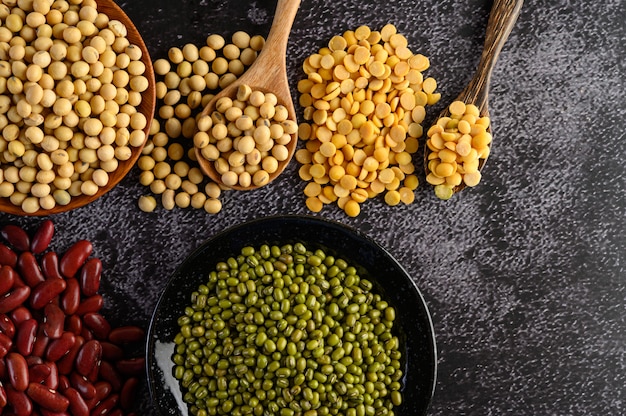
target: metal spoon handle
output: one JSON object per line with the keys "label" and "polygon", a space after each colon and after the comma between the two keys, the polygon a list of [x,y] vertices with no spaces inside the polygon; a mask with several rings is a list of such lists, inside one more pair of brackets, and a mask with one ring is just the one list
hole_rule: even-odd
{"label": "metal spoon handle", "polygon": [[473,102],[482,111],[487,111],[487,104],[490,79],[498,57],[512,30],[520,13],[523,4],[523,0],[494,0],[487,25],[485,39],[482,54],[477,69],[476,73],[462,94],[465,102]]}

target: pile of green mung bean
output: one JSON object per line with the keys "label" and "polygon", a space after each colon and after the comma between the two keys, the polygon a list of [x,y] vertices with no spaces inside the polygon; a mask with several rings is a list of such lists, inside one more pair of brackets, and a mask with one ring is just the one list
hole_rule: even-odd
{"label": "pile of green mung bean", "polygon": [[208,281],[191,294],[191,304],[178,319],[179,333],[175,336],[174,375],[180,382],[184,399],[193,415],[239,415],[322,416],[326,415],[373,416],[395,415],[393,408],[402,404],[402,354],[399,340],[392,332],[396,311],[378,294],[374,293],[371,281],[359,275],[358,269],[320,249],[310,251],[301,243],[291,244],[241,248],[241,254],[218,263],[208,275]]}

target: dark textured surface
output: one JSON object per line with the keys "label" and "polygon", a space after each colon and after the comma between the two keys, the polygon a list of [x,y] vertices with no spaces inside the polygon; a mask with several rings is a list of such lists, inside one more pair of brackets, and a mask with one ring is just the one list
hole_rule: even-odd
{"label": "dark textured surface", "polygon": [[[356,227],[387,248],[414,277],[433,314],[439,354],[439,377],[431,411],[432,415],[620,415],[626,413],[626,347],[625,198],[626,48],[626,6],[623,0],[596,2],[560,0],[528,0],[493,73],[490,106],[496,140],[480,185],[445,202],[437,200],[428,186],[419,186],[413,206],[387,207],[382,200],[368,200],[358,218],[350,219],[332,206],[317,214]],[[223,211],[216,216],[193,210],[139,212],[136,199],[145,191],[137,182],[137,169],[109,194],[85,208],[52,217],[58,228],[54,246],[61,252],[78,237],[94,240],[95,254],[104,261],[106,310],[112,322],[147,325],[157,298],[169,275],[187,254],[207,238],[232,225],[268,214],[307,213],[295,161],[278,181],[256,192],[225,194]],[[288,64],[293,89],[302,76],[301,61],[335,35],[363,24],[378,28],[391,21],[408,38],[411,50],[427,55],[432,62],[427,74],[437,79],[443,101],[428,111],[427,122],[465,86],[479,58],[490,2],[477,0],[362,2],[303,0],[290,38]],[[118,2],[136,23],[155,59],[164,56],[169,47],[190,42],[201,43],[209,33],[230,34],[236,30],[267,35],[275,1],[230,2],[225,0],[163,1],[134,0]],[[17,222],[33,230],[41,219],[1,215],[0,223]],[[153,415],[144,389],[139,414]]]}

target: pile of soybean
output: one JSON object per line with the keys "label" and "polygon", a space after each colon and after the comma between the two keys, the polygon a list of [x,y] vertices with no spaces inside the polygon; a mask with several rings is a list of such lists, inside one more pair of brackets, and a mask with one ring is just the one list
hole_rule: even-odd
{"label": "pile of soybean", "polygon": [[356,267],[319,249],[310,251],[301,243],[278,246],[243,247],[240,255],[219,263],[208,275],[207,281],[191,294],[191,303],[177,321],[181,331],[175,336],[174,375],[180,382],[184,399],[192,415],[294,415],[317,416],[342,414],[350,416],[379,415],[394,415],[394,407],[402,403],[403,356],[398,338],[392,333],[396,311],[378,294],[373,292],[372,282],[360,275]]}

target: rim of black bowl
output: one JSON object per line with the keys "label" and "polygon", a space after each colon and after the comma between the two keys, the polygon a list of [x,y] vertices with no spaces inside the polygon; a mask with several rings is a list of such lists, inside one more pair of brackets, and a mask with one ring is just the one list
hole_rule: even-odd
{"label": "rim of black bowl", "polygon": [[[242,247],[249,245],[258,247],[262,244],[303,242],[310,249],[322,248],[364,270],[375,286],[375,290],[396,309],[397,323],[393,330],[399,338],[404,348],[403,404],[393,409],[396,415],[426,415],[434,395],[437,373],[437,350],[432,318],[423,296],[416,283],[388,251],[362,232],[339,222],[306,215],[282,215],[257,218],[231,227],[214,235],[200,244],[177,268],[168,281],[158,300],[151,318],[146,341],[146,369],[152,405],[159,415],[181,415],[180,406],[170,389],[179,386],[165,386],[164,374],[155,357],[155,345],[157,341],[171,342],[178,331],[177,319],[189,303],[191,294],[205,279],[207,272],[214,269],[216,263],[239,254]],[[385,281],[381,282],[376,276],[385,275]],[[169,298],[171,305],[165,306]]]}

